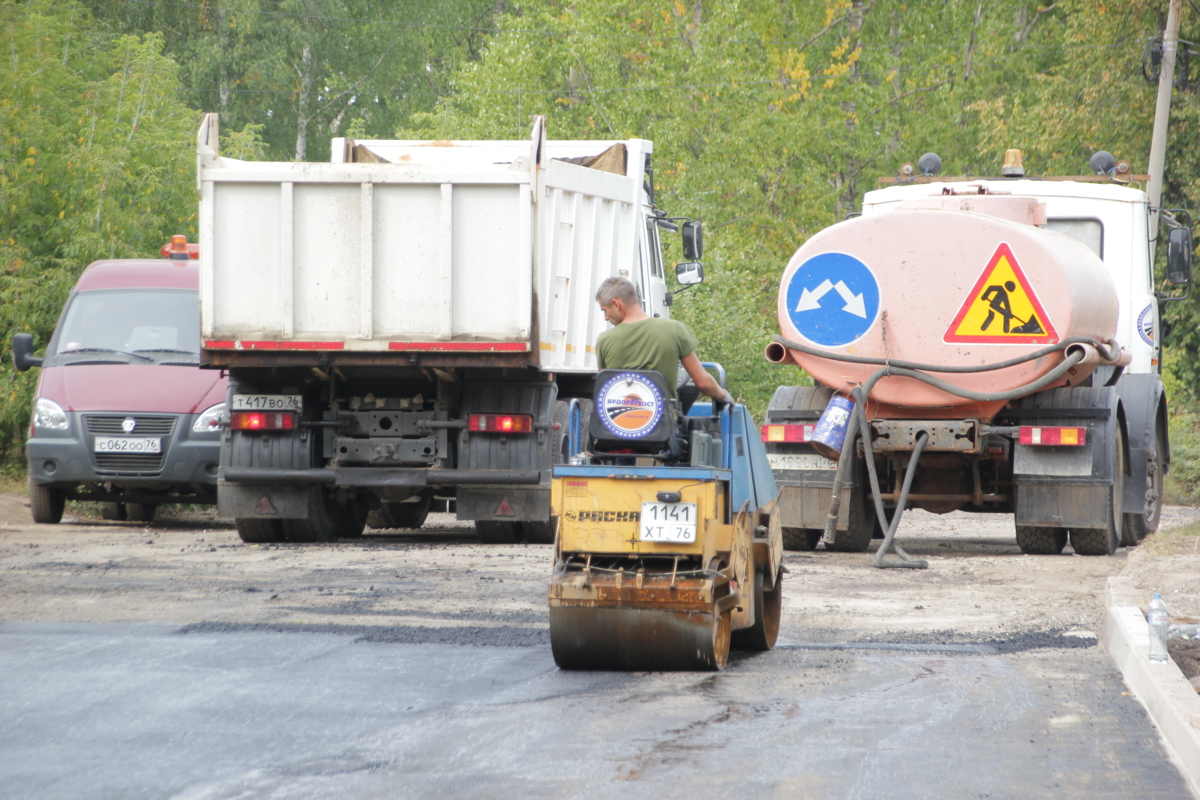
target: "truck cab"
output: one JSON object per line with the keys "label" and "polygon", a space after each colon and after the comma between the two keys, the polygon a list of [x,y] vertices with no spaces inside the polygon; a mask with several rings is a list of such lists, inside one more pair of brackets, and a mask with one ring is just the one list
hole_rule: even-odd
{"label": "truck cab", "polygon": [[228,381],[221,372],[199,370],[198,270],[193,246],[180,237],[163,249],[167,259],[100,260],[86,268],[68,297],[43,358],[32,357],[32,335],[16,334],[12,345],[17,370],[41,367],[26,447],[32,515],[38,523],[59,523],[67,499],[100,502],[104,518],[150,521],[161,503],[215,503],[221,427]]}

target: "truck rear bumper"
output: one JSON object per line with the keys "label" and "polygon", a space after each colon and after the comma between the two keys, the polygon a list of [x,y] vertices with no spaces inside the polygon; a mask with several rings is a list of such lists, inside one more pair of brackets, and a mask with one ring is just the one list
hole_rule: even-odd
{"label": "truck rear bumper", "polygon": [[434,470],[414,468],[363,468],[341,467],[304,469],[238,468],[227,467],[222,470],[221,479],[228,483],[255,484],[285,484],[289,483],[318,484],[346,487],[453,486],[474,485],[531,485],[542,483],[542,472],[538,470]]}

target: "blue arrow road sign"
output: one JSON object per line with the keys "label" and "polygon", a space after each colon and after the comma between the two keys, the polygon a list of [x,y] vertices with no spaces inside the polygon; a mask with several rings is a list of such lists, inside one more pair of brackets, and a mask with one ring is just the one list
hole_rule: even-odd
{"label": "blue arrow road sign", "polygon": [[792,276],[787,288],[786,302],[791,321],[801,335],[815,344],[834,347],[849,344],[862,337],[877,319],[880,309],[880,294],[878,282],[869,268],[854,256],[828,251],[812,257],[802,264]]}

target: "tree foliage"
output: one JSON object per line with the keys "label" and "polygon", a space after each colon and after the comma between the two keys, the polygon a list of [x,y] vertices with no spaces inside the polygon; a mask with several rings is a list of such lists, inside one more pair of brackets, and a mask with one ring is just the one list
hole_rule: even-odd
{"label": "tree foliage", "polygon": [[219,112],[230,130],[257,123],[274,159],[327,160],[328,138],[341,135],[385,137],[415,111],[430,108],[443,89],[443,74],[474,55],[489,30],[492,15],[505,6],[497,0],[450,0],[436,4],[403,0],[205,0],[189,3],[148,3],[143,0],[91,0],[97,17],[120,31],[163,31],[168,53],[181,65],[183,98],[195,109]]}
{"label": "tree foliage", "polygon": [[20,4],[0,2],[0,44],[6,56],[0,60],[0,274],[0,331],[5,331],[0,375],[0,457],[22,441],[36,373],[14,374],[9,351],[11,333],[31,331],[39,345],[45,345],[70,287],[87,263],[98,258],[153,256],[172,233],[195,231],[193,160],[189,143],[199,118],[178,100],[176,63],[163,56],[161,35],[99,37],[78,3],[32,0]]}

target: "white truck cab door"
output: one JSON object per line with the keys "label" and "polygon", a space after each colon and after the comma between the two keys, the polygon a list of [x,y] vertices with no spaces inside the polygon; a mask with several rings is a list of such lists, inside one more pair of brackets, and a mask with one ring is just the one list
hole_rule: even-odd
{"label": "white truck cab door", "polygon": [[653,218],[646,216],[645,221],[645,234],[642,238],[640,254],[642,267],[638,286],[644,309],[649,316],[656,317],[670,317],[670,310],[666,303],[667,290],[664,273],[658,227]]}

